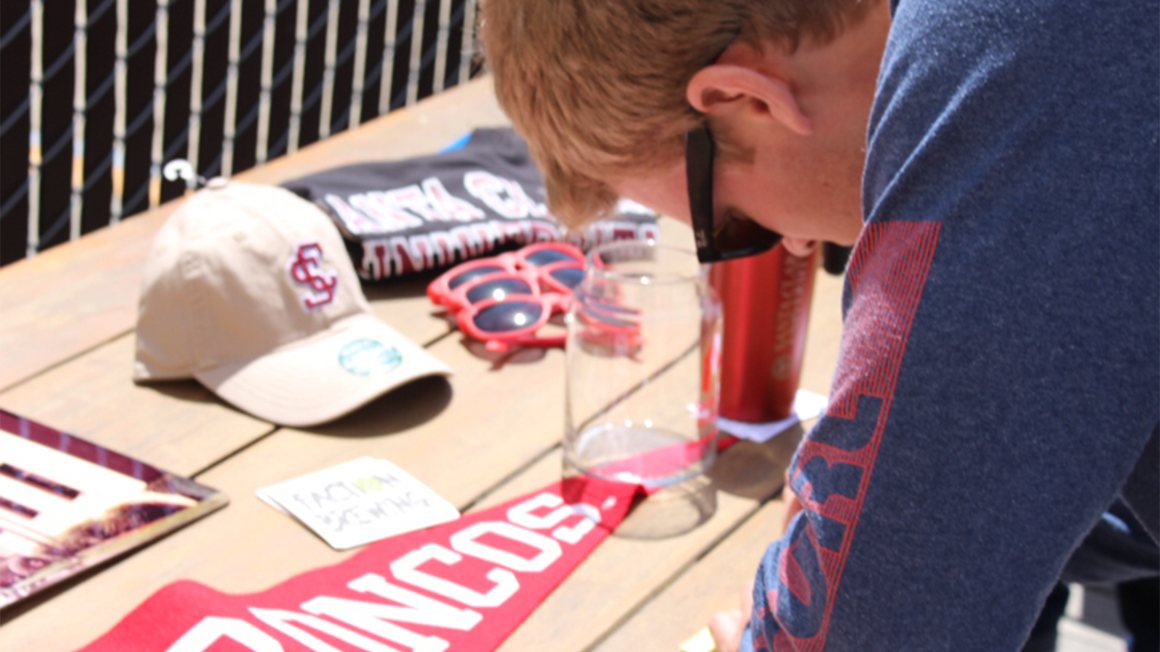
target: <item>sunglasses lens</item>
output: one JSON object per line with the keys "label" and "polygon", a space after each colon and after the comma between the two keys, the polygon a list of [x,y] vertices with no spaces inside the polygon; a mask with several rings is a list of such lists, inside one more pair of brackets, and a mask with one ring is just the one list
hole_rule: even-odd
{"label": "sunglasses lens", "polygon": [[542,316],[543,308],[539,304],[521,301],[514,301],[494,305],[479,312],[474,319],[475,326],[482,331],[492,333],[506,332],[518,330],[534,324]]}
{"label": "sunglasses lens", "polygon": [[749,219],[726,216],[721,218],[722,224],[718,226],[714,235],[714,242],[716,250],[726,256],[749,255],[768,250],[780,242],[782,236]]}
{"label": "sunglasses lens", "polygon": [[584,271],[580,268],[567,267],[555,270],[550,273],[552,277],[570,289],[573,289],[580,284],[584,276]]}
{"label": "sunglasses lens", "polygon": [[562,261],[576,261],[576,258],[564,252],[553,249],[544,249],[530,254],[525,259],[530,263],[537,266],[543,266],[552,263]]}
{"label": "sunglasses lens", "polygon": [[448,283],[448,289],[454,289],[464,283],[484,274],[504,271],[503,268],[496,266],[482,266],[473,268],[454,277]]}
{"label": "sunglasses lens", "polygon": [[503,278],[481,283],[467,292],[466,297],[470,303],[476,303],[491,298],[502,300],[507,294],[527,294],[532,292],[532,288],[525,282],[519,279]]}

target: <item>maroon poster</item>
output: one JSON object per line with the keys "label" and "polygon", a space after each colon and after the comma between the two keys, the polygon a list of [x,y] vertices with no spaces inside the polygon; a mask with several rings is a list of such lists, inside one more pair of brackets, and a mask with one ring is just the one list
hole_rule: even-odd
{"label": "maroon poster", "polygon": [[178,581],[159,590],[102,637],[84,648],[82,652],[278,652],[287,651],[336,652],[426,652],[459,651],[488,652],[496,648],[597,545],[621,522],[632,504],[637,485],[573,478],[500,505],[433,528],[380,541],[340,564],[303,573],[263,592],[245,595],[228,595],[192,581]]}

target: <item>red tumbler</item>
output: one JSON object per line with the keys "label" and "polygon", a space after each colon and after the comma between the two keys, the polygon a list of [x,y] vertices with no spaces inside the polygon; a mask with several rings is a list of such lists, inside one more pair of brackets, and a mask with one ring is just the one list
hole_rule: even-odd
{"label": "red tumbler", "polygon": [[814,280],[819,263],[817,251],[803,258],[792,255],[779,246],[763,254],[712,264],[709,281],[720,297],[723,313],[723,337],[720,367],[720,395],[719,412],[722,417],[746,423],[765,423],[789,417],[799,383]]}

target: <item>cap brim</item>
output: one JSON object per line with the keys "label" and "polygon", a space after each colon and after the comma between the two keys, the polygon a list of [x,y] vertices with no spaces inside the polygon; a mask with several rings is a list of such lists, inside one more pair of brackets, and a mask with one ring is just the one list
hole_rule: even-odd
{"label": "cap brim", "polygon": [[422,377],[451,374],[450,368],[382,322],[369,315],[359,315],[340,322],[323,334],[257,358],[195,371],[194,377],[224,400],[257,417],[285,426],[309,426],[321,424],[346,415],[389,391]]}

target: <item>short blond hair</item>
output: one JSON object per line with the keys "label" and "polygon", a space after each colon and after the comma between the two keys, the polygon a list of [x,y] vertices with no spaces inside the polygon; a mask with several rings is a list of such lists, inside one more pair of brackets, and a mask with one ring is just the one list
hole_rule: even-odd
{"label": "short blond hair", "polygon": [[481,0],[480,40],[486,64],[493,76],[498,101],[528,145],[545,178],[549,207],[562,222],[575,227],[611,212],[618,197],[604,179],[669,165],[684,154],[683,134],[703,119],[686,102],[685,90],[690,78],[739,38],[758,47],[769,40],[796,49],[804,39],[831,41],[849,22],[858,20],[873,0]]}

